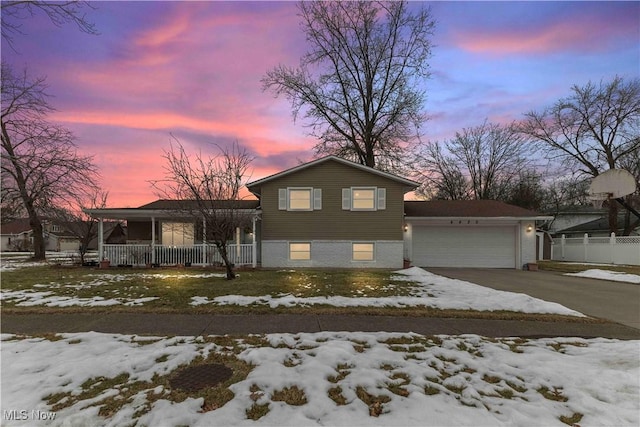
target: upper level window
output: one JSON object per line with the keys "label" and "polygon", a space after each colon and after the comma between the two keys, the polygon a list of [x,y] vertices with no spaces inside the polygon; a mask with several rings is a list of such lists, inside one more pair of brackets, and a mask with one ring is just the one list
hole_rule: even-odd
{"label": "upper level window", "polygon": [[312,203],[311,189],[289,189],[288,200],[288,210],[312,210],[311,202]]}
{"label": "upper level window", "polygon": [[322,190],[318,188],[296,187],[291,188],[280,188],[278,194],[278,206],[279,210],[298,211],[305,211],[318,210],[322,209]]}
{"label": "upper level window", "polygon": [[351,188],[342,188],[342,210],[365,211],[369,211],[382,210],[386,209],[386,188],[368,187],[351,187]]}
{"label": "upper level window", "polygon": [[353,188],[352,191],[352,209],[357,210],[374,210],[376,207],[376,192],[375,188]]}

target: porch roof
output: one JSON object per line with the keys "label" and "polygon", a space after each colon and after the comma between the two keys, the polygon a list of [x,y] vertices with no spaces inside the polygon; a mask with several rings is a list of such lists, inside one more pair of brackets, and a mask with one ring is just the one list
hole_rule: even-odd
{"label": "porch roof", "polygon": [[[111,219],[146,219],[154,217],[158,218],[169,217],[173,218],[180,217],[190,217],[194,216],[192,212],[196,210],[197,205],[197,201],[193,200],[171,200],[162,199],[143,205],[137,208],[113,208],[91,209],[85,209],[84,212],[96,218]],[[212,209],[236,209],[250,213],[255,212],[259,206],[259,200],[213,200],[208,202]]]}

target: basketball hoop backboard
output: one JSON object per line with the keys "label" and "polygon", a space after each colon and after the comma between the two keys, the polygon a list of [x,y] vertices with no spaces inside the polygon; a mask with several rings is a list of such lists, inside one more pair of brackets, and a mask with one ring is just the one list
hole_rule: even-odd
{"label": "basketball hoop backboard", "polygon": [[593,179],[589,189],[590,199],[596,201],[602,201],[610,199],[618,199],[636,191],[636,184],[635,179],[632,174],[625,170],[619,169],[610,169],[599,175]]}

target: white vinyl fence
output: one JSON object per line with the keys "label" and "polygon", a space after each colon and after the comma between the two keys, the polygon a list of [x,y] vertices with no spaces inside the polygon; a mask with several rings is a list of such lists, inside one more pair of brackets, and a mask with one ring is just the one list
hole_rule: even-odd
{"label": "white vinyl fence", "polygon": [[552,260],[596,263],[640,265],[640,236],[632,236],[618,237],[612,232],[610,237],[590,237],[586,234],[581,238],[566,238],[564,235],[559,239],[554,240],[552,248]]}
{"label": "white vinyl fence", "polygon": [[[152,247],[151,245],[115,244],[104,244],[104,258],[110,261],[112,266],[141,266],[154,264],[161,265],[223,265],[223,261],[218,249],[213,245],[173,246],[156,245]],[[253,264],[253,244],[242,244],[240,245],[227,245],[227,253],[230,261],[237,266]]]}

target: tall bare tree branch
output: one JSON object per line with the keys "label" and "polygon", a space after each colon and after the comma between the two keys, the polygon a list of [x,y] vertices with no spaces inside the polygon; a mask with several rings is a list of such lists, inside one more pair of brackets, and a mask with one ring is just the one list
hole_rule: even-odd
{"label": "tall bare tree branch", "polygon": [[249,168],[253,158],[247,151],[236,143],[229,148],[216,146],[218,151],[214,156],[205,157],[200,153],[190,156],[179,141],[173,136],[173,141],[164,155],[166,161],[165,170],[165,180],[151,182],[160,197],[181,201],[180,213],[194,219],[198,218],[203,220],[206,228],[207,241],[213,243],[220,253],[226,268],[227,279],[235,279],[234,267],[227,253],[227,245],[233,239],[235,228],[250,225],[252,215],[242,207],[241,190],[250,178]]}
{"label": "tall bare tree branch", "polygon": [[421,8],[416,13],[410,12],[406,2],[300,2],[299,9],[303,29],[310,47],[296,68],[280,65],[269,71],[262,79],[263,88],[272,90],[277,96],[283,95],[291,101],[294,120],[302,115],[311,129],[311,135],[318,137],[319,141],[315,148],[317,154],[333,154],[350,159],[371,167],[396,171],[407,163],[406,146],[416,140],[421,125],[425,118],[422,109],[425,93],[421,84],[429,75],[427,61],[431,54],[431,41],[434,25],[429,9]]}
{"label": "tall bare tree branch", "polygon": [[[571,94],[541,111],[532,111],[527,113],[520,127],[521,132],[529,138],[543,146],[551,159],[562,162],[566,167],[577,171],[585,177],[595,177],[608,169],[628,167],[628,158],[635,156],[640,148],[640,79],[636,78],[626,81],[621,77],[617,76],[608,82],[602,81],[597,84],[590,82],[584,86],[574,85],[571,89]],[[617,205],[610,202],[609,223],[612,232],[617,230]]]}
{"label": "tall bare tree branch", "polygon": [[61,207],[73,205],[74,201],[82,198],[94,188],[98,173],[96,166],[92,162],[92,157],[80,155],[74,142],[74,138],[70,131],[47,120],[47,114],[54,110],[49,103],[44,78],[30,78],[26,71],[21,75],[16,75],[10,67],[3,63],[1,76],[2,110],[0,117],[2,156],[1,165],[1,175],[3,204],[11,204],[19,201],[28,215],[34,235],[34,259],[45,259],[45,250],[41,218],[51,207]]}
{"label": "tall bare tree branch", "polygon": [[84,11],[86,8],[91,9],[95,9],[94,5],[87,1],[40,1],[23,0],[19,1],[2,1],[0,6],[1,14],[1,29],[2,37],[14,50],[14,41],[13,37],[16,35],[24,35],[21,22],[25,19],[35,16],[39,12],[45,13],[54,25],[60,27],[68,23],[73,23],[83,32],[94,35],[99,34],[94,24],[88,20]]}

